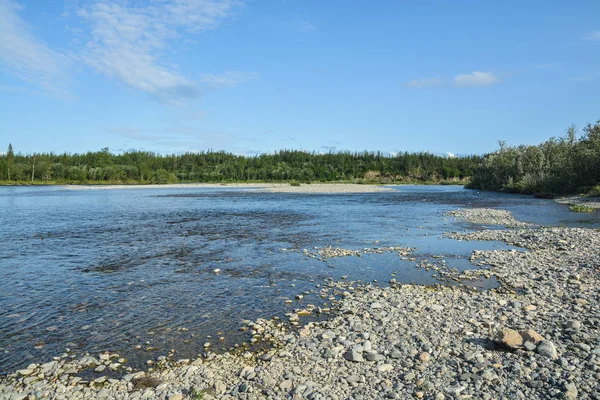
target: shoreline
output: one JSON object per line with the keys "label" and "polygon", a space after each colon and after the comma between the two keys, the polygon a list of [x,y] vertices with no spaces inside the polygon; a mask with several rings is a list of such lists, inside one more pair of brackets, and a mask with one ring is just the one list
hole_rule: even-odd
{"label": "shoreline", "polygon": [[578,196],[571,196],[569,197],[565,197],[554,199],[557,203],[565,205],[582,205],[591,207],[597,210],[600,209],[600,197]]}
{"label": "shoreline", "polygon": [[[276,319],[249,322],[248,327],[256,338],[270,345],[263,351],[217,354],[207,351],[207,356],[193,360],[159,359],[154,362],[152,371],[131,373],[119,379],[99,378],[87,381],[75,375],[90,365],[104,365],[106,369],[118,362],[118,357],[107,353],[82,357],[87,361],[71,360],[68,355],[50,363],[35,365],[10,375],[0,381],[0,398],[22,399],[33,393],[38,398],[118,398],[123,399],[156,398],[175,400],[204,398],[313,398],[317,399],[376,398],[420,398],[440,400],[455,398],[541,398],[550,394],[564,398],[596,398],[600,390],[600,288],[600,231],[581,228],[533,228],[522,226],[518,229],[451,232],[446,236],[459,240],[498,240],[527,250],[499,250],[475,251],[470,258],[473,264],[487,268],[469,270],[454,276],[461,279],[495,276],[501,284],[501,288],[480,292],[461,287],[437,285],[431,287],[397,283],[391,278],[389,287],[340,281],[325,284],[340,295],[329,320],[303,323],[301,312],[289,315],[290,322],[298,322],[298,329]],[[455,215],[457,219],[487,224],[506,216],[484,209],[463,210]]]}
{"label": "shoreline", "polygon": [[278,193],[317,193],[321,194],[340,193],[364,193],[387,192],[393,191],[393,189],[384,187],[379,185],[369,185],[342,183],[325,183],[303,184],[299,186],[293,186],[287,183],[236,183],[220,184],[198,183],[191,183],[189,184],[140,185],[66,185],[61,187],[70,190],[108,190],[131,189],[242,189],[256,191]]}

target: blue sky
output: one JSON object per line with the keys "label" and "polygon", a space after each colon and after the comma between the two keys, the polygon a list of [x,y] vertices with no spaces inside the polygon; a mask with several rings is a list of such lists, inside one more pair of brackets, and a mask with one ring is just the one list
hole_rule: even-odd
{"label": "blue sky", "polygon": [[222,149],[241,154],[254,154],[287,148],[321,151],[337,150],[428,151],[439,153],[483,153],[496,149],[499,138],[511,144],[536,143],[562,134],[572,122],[580,127],[600,118],[600,1],[557,0],[501,1],[493,0],[435,1],[182,0],[110,1],[74,0],[0,0],[0,147],[10,143],[20,152],[82,152],[107,147],[116,152],[134,148],[164,153]]}

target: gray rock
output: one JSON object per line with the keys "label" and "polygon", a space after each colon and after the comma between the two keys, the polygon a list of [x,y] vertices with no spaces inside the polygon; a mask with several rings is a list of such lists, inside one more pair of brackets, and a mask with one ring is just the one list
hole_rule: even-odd
{"label": "gray rock", "polygon": [[565,327],[569,329],[578,330],[581,328],[581,322],[576,320],[570,320],[565,323]]}
{"label": "gray rock", "polygon": [[288,379],[283,381],[279,384],[279,388],[285,391],[289,391],[292,387],[292,381]]}
{"label": "gray rock", "polygon": [[354,362],[363,362],[365,361],[363,357],[361,352],[357,351],[352,348],[351,348],[347,350],[348,351],[344,354],[344,358],[349,361]]}
{"label": "gray rock", "polygon": [[466,388],[466,386],[456,385],[452,386],[448,386],[444,388],[444,392],[449,395],[453,396],[457,396],[461,394]]}
{"label": "gray rock", "polygon": [[553,342],[546,340],[540,343],[537,347],[537,352],[541,355],[542,355],[551,359],[554,359],[558,358],[558,354],[555,346]]}

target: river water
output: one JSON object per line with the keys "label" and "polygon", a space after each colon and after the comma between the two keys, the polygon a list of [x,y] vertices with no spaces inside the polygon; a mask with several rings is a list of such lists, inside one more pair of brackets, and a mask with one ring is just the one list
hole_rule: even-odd
{"label": "river water", "polygon": [[[74,353],[116,351],[129,360],[127,366],[143,367],[145,360],[176,350],[176,358],[191,358],[200,353],[206,340],[221,348],[249,339],[240,329],[243,320],[280,315],[307,304],[321,305],[324,299],[310,293],[300,302],[284,303],[298,294],[312,289],[327,278],[387,282],[392,276],[400,282],[428,284],[438,283],[433,273],[414,267],[422,260],[440,256],[451,266],[459,269],[472,268],[467,259],[474,249],[505,248],[502,243],[460,242],[442,237],[442,232],[478,228],[443,216],[444,212],[463,207],[491,207],[511,210],[517,219],[543,225],[600,227],[600,213],[586,214],[573,213],[552,201],[523,196],[476,192],[449,186],[398,186],[391,192],[360,194],[285,194],[236,189],[162,188],[102,190],[76,190],[58,187],[0,187],[0,375],[35,362],[47,361],[69,348]],[[353,249],[386,246],[415,247],[414,261],[404,260],[394,253],[337,258],[324,262],[287,250],[329,246]],[[473,283],[483,289],[496,285],[493,280]],[[155,348],[151,354],[144,349]]]}

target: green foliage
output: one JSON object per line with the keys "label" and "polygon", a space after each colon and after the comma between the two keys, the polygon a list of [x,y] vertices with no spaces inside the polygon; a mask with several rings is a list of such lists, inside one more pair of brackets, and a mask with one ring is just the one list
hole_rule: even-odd
{"label": "green foliage", "polygon": [[289,184],[292,186],[298,187],[301,186],[300,182],[294,181],[293,181]]}
{"label": "green foliage", "polygon": [[196,389],[192,389],[189,393],[189,398],[195,400],[203,400],[205,397],[205,393],[201,390]]}
{"label": "green foliage", "polygon": [[[468,179],[482,159],[478,156],[448,158],[426,153],[404,153],[393,156],[384,155],[379,152],[346,152],[322,154],[290,150],[282,150],[276,153],[247,157],[224,152],[205,152],[170,155],[159,155],[151,152],[131,151],[120,154],[112,154],[107,147],[99,151],[77,154],[36,153],[34,184],[42,182],[99,184],[104,183],[158,183],[195,182],[304,182],[355,181],[363,183],[384,183],[423,182]],[[32,181],[32,155],[14,154],[9,160],[8,153],[0,156],[0,181],[7,181],[10,169],[10,180],[23,183]]]}
{"label": "green foliage", "polygon": [[600,185],[596,185],[598,186],[593,187],[587,194],[592,197],[600,197]]}
{"label": "green foliage", "polygon": [[577,140],[575,127],[571,126],[567,131],[565,137],[559,139],[553,138],[537,146],[507,146],[505,142],[500,142],[500,149],[494,153],[486,155],[481,163],[475,170],[469,187],[479,189],[504,191],[514,193],[534,194],[538,193],[553,194],[564,194],[575,193],[586,187],[592,187],[600,184],[600,120],[594,125],[588,124],[584,129],[584,134]]}
{"label": "green foliage", "polygon": [[589,213],[594,212],[594,208],[586,205],[573,205],[571,206],[570,207],[570,211],[575,212],[587,212]]}

